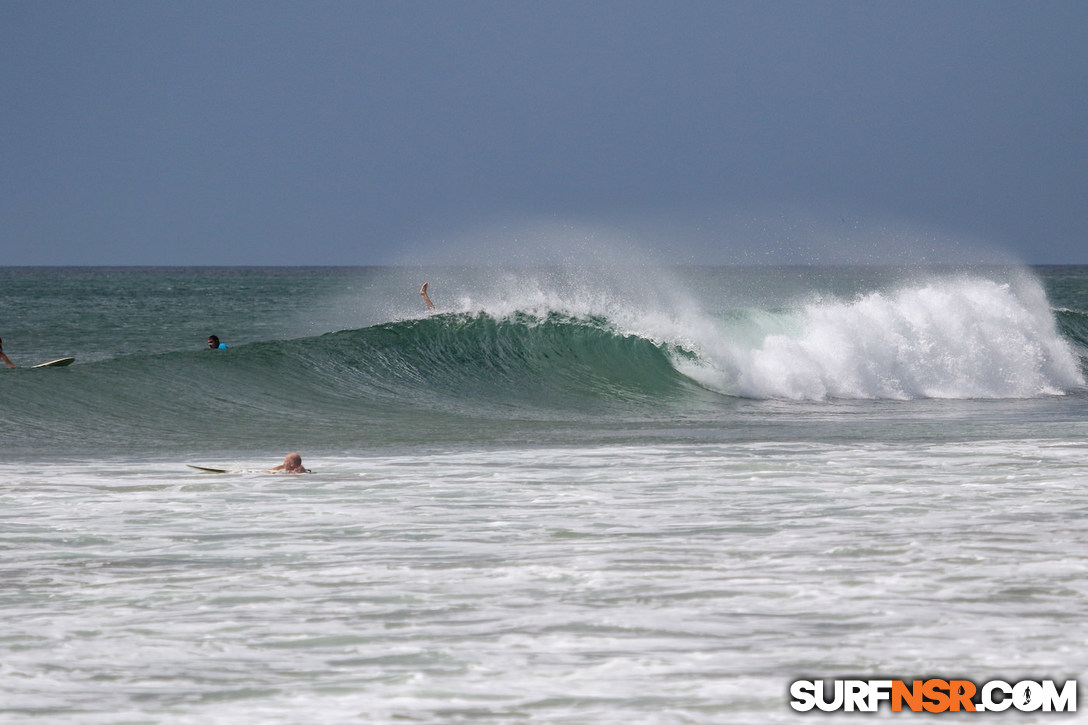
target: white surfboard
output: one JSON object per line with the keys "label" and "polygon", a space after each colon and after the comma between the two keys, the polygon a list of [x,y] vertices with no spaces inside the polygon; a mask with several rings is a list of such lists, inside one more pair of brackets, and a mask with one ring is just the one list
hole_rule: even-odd
{"label": "white surfboard", "polygon": [[31,366],[31,368],[58,367],[68,366],[75,361],[75,357],[66,357]]}

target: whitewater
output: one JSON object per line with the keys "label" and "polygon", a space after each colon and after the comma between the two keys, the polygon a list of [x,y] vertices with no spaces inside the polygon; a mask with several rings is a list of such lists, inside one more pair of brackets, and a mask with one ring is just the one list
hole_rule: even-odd
{"label": "whitewater", "polygon": [[[788,707],[791,681],[820,678],[1081,679],[1086,678],[1088,567],[1088,267],[950,269],[661,267],[571,268],[0,268],[0,336],[17,369],[0,371],[0,721],[61,723],[200,722],[786,723],[805,718]],[[314,474],[293,476],[266,472],[295,449]],[[69,368],[30,370],[26,366],[65,355],[78,358]],[[428,314],[416,292],[425,280],[439,309]],[[1037,712],[1011,717],[1021,723],[1064,718]],[[226,467],[227,474],[199,474],[186,463]],[[214,332],[230,349],[212,352],[203,341]]]}

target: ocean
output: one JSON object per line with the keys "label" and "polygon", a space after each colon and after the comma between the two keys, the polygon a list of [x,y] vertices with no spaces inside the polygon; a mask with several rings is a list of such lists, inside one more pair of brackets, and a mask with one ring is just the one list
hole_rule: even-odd
{"label": "ocean", "polygon": [[[794,680],[959,678],[973,681],[1088,680],[1088,267],[649,267],[633,265],[602,268],[0,268],[0,338],[17,368],[0,371],[0,723],[780,723],[869,719],[861,713],[802,715],[789,705]],[[293,450],[312,474],[269,473]],[[1014,723],[1077,719],[1038,711],[1003,715]],[[63,355],[77,357],[69,368],[28,368]],[[428,313],[418,292],[425,280],[437,309]],[[200,473],[186,464],[224,468],[225,474]],[[882,719],[918,720],[882,707]],[[208,350],[211,333],[230,347]]]}

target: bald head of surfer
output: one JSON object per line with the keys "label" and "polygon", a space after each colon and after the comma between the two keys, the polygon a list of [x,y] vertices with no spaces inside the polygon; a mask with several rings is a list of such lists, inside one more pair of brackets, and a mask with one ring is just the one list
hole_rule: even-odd
{"label": "bald head of surfer", "polygon": [[300,454],[297,452],[291,452],[285,456],[284,463],[271,469],[272,471],[281,470],[286,473],[310,473],[310,471],[303,466]]}

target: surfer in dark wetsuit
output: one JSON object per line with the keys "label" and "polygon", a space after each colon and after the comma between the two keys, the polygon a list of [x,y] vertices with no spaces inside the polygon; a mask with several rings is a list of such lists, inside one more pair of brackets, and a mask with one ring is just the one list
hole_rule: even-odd
{"label": "surfer in dark wetsuit", "polygon": [[429,282],[424,282],[420,290],[420,295],[422,296],[428,311],[435,309],[435,306],[429,297],[427,290]]}
{"label": "surfer in dark wetsuit", "polygon": [[220,342],[219,338],[215,335],[210,335],[208,339],[208,347],[211,349],[228,349],[227,345]]}
{"label": "surfer in dark wetsuit", "polygon": [[2,346],[2,339],[0,339],[0,361],[3,361],[9,368],[13,368],[18,367],[3,353]]}
{"label": "surfer in dark wetsuit", "polygon": [[270,471],[282,471],[285,473],[308,473],[312,472],[303,467],[300,454],[295,451],[286,455],[283,464],[273,467]]}

